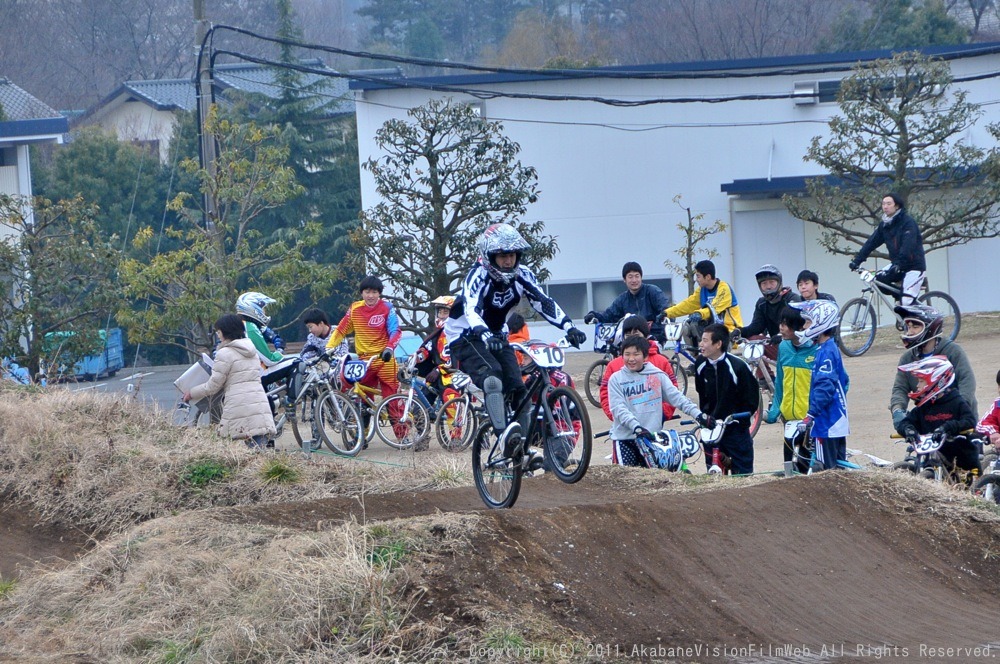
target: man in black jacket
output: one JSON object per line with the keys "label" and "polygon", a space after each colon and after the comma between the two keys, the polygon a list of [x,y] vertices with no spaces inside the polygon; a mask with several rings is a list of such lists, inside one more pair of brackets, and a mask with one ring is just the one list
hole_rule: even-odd
{"label": "man in black jacket", "polygon": [[[745,412],[754,413],[758,409],[760,397],[758,383],[748,365],[740,358],[727,353],[725,349],[729,347],[729,333],[724,324],[711,324],[704,331],[699,345],[700,355],[695,365],[695,387],[699,397],[701,410],[717,421],[735,413]],[[748,474],[753,472],[753,440],[749,432],[749,417],[735,421],[729,425],[719,443],[722,452],[730,457],[734,474]],[[706,466],[710,466],[710,456],[706,451]]]}
{"label": "man in black jacket", "polygon": [[[902,290],[903,294],[901,300],[902,305],[914,304],[924,280],[926,271],[926,264],[921,233],[916,222],[906,211],[903,199],[895,194],[886,194],[882,200],[883,220],[849,264],[851,271],[856,271],[872,252],[884,244],[891,263],[889,267],[876,273],[876,280],[881,283]],[[880,289],[887,294],[892,294],[890,290]]]}
{"label": "man in black jacket", "polygon": [[662,342],[663,338],[663,322],[656,319],[669,305],[668,299],[660,288],[651,284],[643,284],[643,270],[637,262],[629,261],[622,267],[622,277],[628,289],[616,298],[604,312],[589,311],[584,318],[584,322],[589,324],[595,321],[603,323],[616,323],[627,314],[639,315],[651,322],[650,333],[653,338]]}
{"label": "man in black jacket", "polygon": [[773,339],[774,352],[767,354],[773,359],[777,358],[776,347],[781,340],[779,329],[782,313],[789,302],[800,301],[799,295],[793,293],[791,287],[784,287],[782,274],[778,268],[771,264],[765,264],[758,269],[755,275],[762,296],[757,300],[752,320],[749,325],[739,328],[740,333],[745,339],[761,335],[765,335]]}

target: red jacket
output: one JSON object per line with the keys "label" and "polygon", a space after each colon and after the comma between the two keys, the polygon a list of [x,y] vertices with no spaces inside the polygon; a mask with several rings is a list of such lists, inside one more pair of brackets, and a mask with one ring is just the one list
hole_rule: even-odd
{"label": "red jacket", "polygon": [[992,408],[979,422],[975,428],[978,433],[990,435],[1000,433],[1000,399],[994,401]]}
{"label": "red jacket", "polygon": [[[609,420],[613,420],[610,408],[608,394],[608,383],[612,375],[624,366],[624,359],[620,356],[611,361],[607,366],[602,378],[600,388],[600,400],[601,406]],[[677,381],[670,363],[666,357],[660,354],[657,342],[649,338],[649,353],[647,361],[665,373],[676,387]],[[664,400],[663,405],[664,422],[674,416],[675,408]]]}

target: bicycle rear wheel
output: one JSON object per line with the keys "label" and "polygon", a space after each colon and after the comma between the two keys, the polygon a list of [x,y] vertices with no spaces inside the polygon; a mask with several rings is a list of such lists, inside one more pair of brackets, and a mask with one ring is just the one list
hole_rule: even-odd
{"label": "bicycle rear wheel", "polygon": [[352,401],[341,393],[328,391],[320,400],[317,406],[316,419],[317,429],[323,442],[331,451],[344,456],[355,456],[360,452],[365,441],[363,424],[357,409]]}
{"label": "bicycle rear wheel", "polygon": [[951,296],[941,291],[930,291],[919,297],[917,302],[934,308],[941,313],[943,317],[942,338],[953,341],[958,336],[961,325],[961,315],[957,304]]}
{"label": "bicycle rear wheel", "polygon": [[837,344],[845,355],[856,357],[865,353],[873,344],[876,332],[876,316],[874,308],[868,301],[862,298],[854,298],[845,303],[840,312],[840,322],[836,337]]}
{"label": "bicycle rear wheel", "polygon": [[517,500],[521,484],[523,471],[518,454],[514,463],[504,458],[503,447],[493,433],[493,429],[487,422],[478,427],[472,444],[473,476],[478,493],[485,504],[492,509],[511,508]]}
{"label": "bicycle rear wheel", "polygon": [[591,365],[586,372],[585,381],[585,390],[587,398],[593,406],[601,408],[600,395],[601,382],[606,368],[609,363],[608,359],[602,358]]}
{"label": "bicycle rear wheel", "polygon": [[399,450],[425,446],[430,433],[430,420],[428,411],[417,399],[405,394],[396,394],[382,400],[376,412],[375,417],[378,424],[376,431],[379,438],[389,446]]}
{"label": "bicycle rear wheel", "polygon": [[545,438],[544,448],[545,468],[552,471],[558,479],[568,484],[577,482],[584,477],[590,464],[592,449],[592,430],[586,406],[579,394],[570,388],[560,387],[549,391],[546,401],[552,414],[552,422],[544,421],[540,426],[554,426],[556,434],[550,429],[544,432]]}
{"label": "bicycle rear wheel", "polygon": [[466,449],[472,442],[478,427],[477,417],[468,394],[453,395],[441,405],[435,426],[436,438],[442,448],[450,452],[460,452]]}
{"label": "bicycle rear wheel", "polygon": [[302,449],[304,440],[308,440],[313,452],[321,448],[322,442],[316,418],[320,396],[314,390],[303,396],[293,404],[294,414],[290,419],[293,435],[299,448]]}

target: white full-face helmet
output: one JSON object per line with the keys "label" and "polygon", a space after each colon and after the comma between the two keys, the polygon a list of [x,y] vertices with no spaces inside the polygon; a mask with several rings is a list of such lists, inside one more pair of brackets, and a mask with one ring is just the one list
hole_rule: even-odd
{"label": "white full-face helmet", "polygon": [[[513,280],[524,251],[529,249],[529,245],[514,227],[505,223],[498,223],[490,226],[485,230],[479,239],[477,245],[479,252],[479,261],[485,268],[492,279],[509,284]],[[513,268],[507,270],[499,268],[496,262],[496,253],[516,253],[517,260]]]}
{"label": "white full-face helmet", "polygon": [[276,303],[276,300],[259,292],[246,292],[239,296],[236,303],[236,313],[245,317],[256,323],[259,327],[266,327],[270,321],[270,317],[264,312],[264,308],[270,304]]}
{"label": "white full-face helmet", "polygon": [[789,306],[800,310],[803,318],[813,323],[809,327],[795,333],[801,342],[814,341],[820,334],[836,329],[839,323],[839,308],[836,302],[820,299],[800,302],[790,302]]}

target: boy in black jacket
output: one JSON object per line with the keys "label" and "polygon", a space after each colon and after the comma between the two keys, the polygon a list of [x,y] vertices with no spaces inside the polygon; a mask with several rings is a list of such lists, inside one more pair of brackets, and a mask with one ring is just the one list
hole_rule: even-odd
{"label": "boy in black jacket", "polygon": [[956,436],[963,431],[973,429],[977,422],[976,415],[967,402],[953,385],[955,378],[954,368],[944,355],[935,355],[901,366],[897,370],[912,374],[917,380],[917,389],[909,395],[916,405],[902,420],[896,430],[910,442],[915,442],[918,435],[934,433],[946,439],[939,451],[951,467],[955,465],[965,470],[972,470],[979,467],[979,451],[975,444],[966,438]]}
{"label": "boy in black jacket", "polygon": [[[760,395],[758,382],[748,365],[740,358],[726,352],[730,341],[728,330],[724,324],[711,324],[704,331],[699,345],[700,355],[695,365],[695,387],[699,397],[701,410],[716,420],[720,420],[732,414],[742,412],[754,413],[758,408]],[[749,474],[753,472],[753,440],[749,433],[749,418],[734,421],[728,426],[719,444],[723,453],[731,458],[733,474]],[[706,451],[706,466],[710,465],[710,456]]]}

